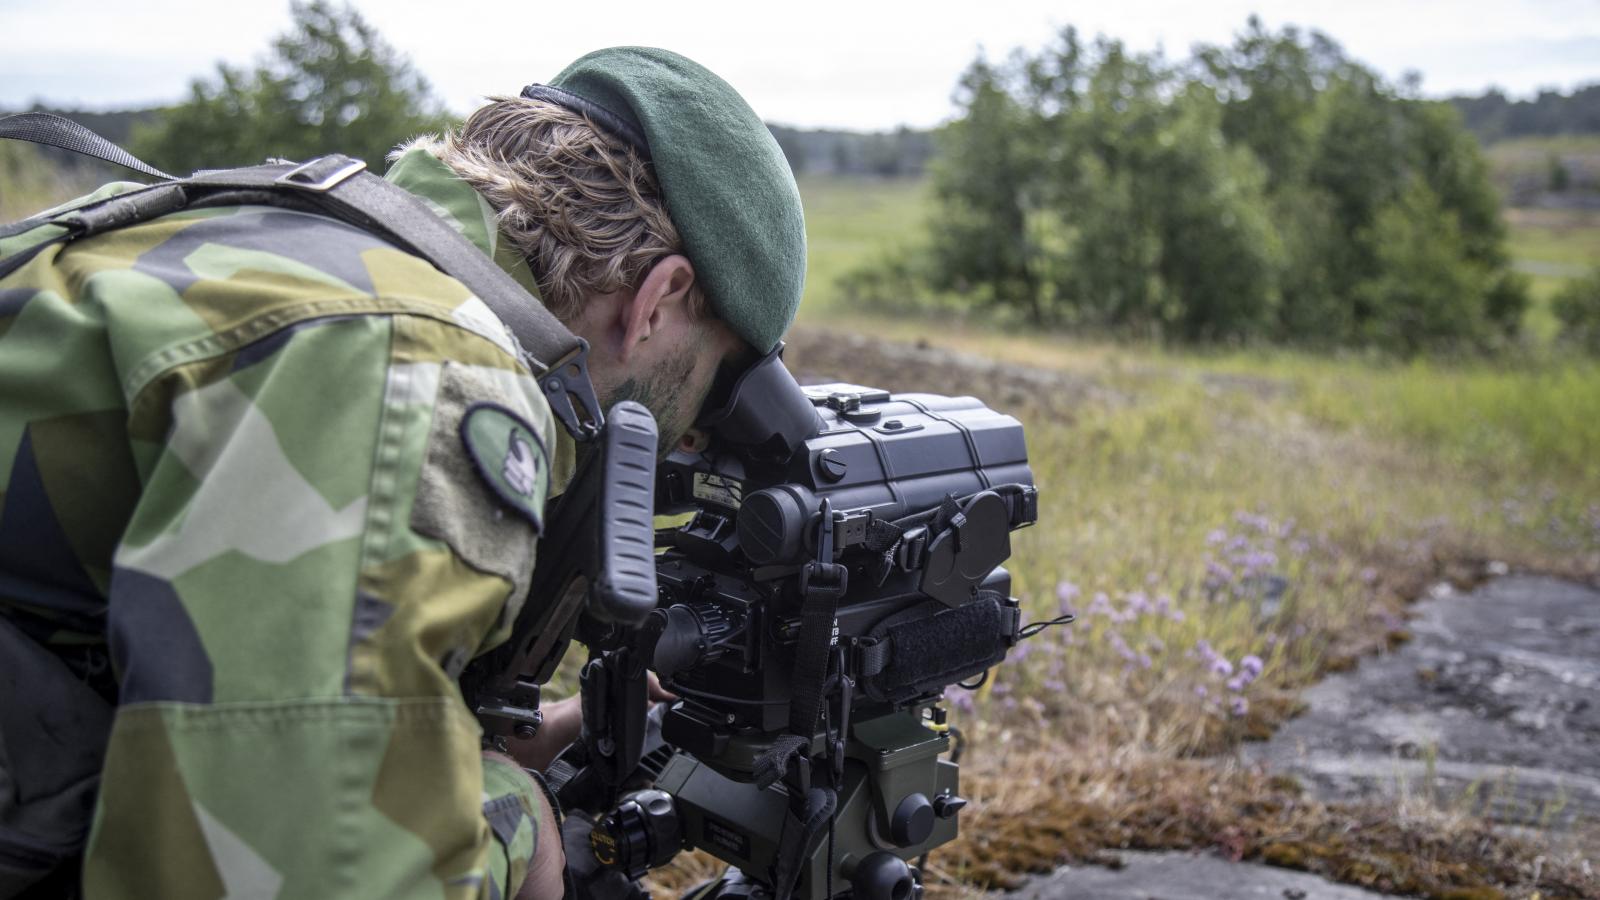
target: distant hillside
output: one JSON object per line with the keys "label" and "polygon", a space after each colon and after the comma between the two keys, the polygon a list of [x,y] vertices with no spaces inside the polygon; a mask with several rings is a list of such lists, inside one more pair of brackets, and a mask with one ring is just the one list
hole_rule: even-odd
{"label": "distant hillside", "polygon": [[[932,133],[904,128],[886,132],[859,132],[805,129],[768,124],[796,174],[836,174],[890,177],[921,175],[934,152]],[[126,145],[134,126],[160,119],[165,110],[159,107],[110,111],[94,111],[59,108],[36,104],[28,110],[0,110],[0,115],[9,112],[34,111],[54,113],[81,124],[117,144]],[[82,165],[81,157],[63,151],[45,150],[46,157],[69,166]]]}
{"label": "distant hillside", "polygon": [[125,143],[136,124],[155,121],[162,115],[164,109],[159,107],[109,111],[97,111],[57,108],[36,104],[27,111],[52,113],[67,118],[84,126],[115,143]]}
{"label": "distant hillside", "polygon": [[1543,136],[1600,134],[1600,83],[1594,83],[1569,92],[1543,91],[1532,100],[1511,100],[1501,91],[1493,90],[1476,97],[1453,97],[1448,101],[1461,112],[1466,125],[1485,145],[1509,138]]}
{"label": "distant hillside", "polygon": [[832,130],[804,130],[769,123],[769,128],[778,141],[795,173],[802,175],[870,175],[884,177],[914,176],[922,173],[935,150],[932,132],[903,128],[890,132],[855,132]]}

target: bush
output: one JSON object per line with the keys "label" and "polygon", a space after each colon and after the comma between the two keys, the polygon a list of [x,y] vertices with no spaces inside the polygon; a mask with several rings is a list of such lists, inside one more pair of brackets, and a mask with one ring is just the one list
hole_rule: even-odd
{"label": "bush", "polygon": [[1563,327],[1559,335],[1562,341],[1587,353],[1600,356],[1600,266],[1596,266],[1589,274],[1566,285],[1554,298],[1552,303],[1553,311]]}

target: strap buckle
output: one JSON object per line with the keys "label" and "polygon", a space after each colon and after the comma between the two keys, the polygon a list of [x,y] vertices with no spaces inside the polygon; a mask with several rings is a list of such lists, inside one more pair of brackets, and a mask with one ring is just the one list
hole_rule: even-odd
{"label": "strap buckle", "polygon": [[340,154],[331,154],[304,163],[276,178],[274,182],[298,189],[315,192],[326,192],[349,178],[366,169],[366,162]]}
{"label": "strap buckle", "polygon": [[819,515],[816,558],[806,563],[801,569],[798,587],[802,596],[808,600],[817,595],[830,595],[835,601],[844,594],[848,586],[848,568],[833,561],[835,550],[836,526],[845,517],[841,514],[836,519],[829,500],[824,499],[821,504]]}
{"label": "strap buckle", "polygon": [[552,410],[572,437],[579,442],[587,442],[598,436],[606,423],[588,373],[587,360],[589,344],[580,338],[578,347],[565,357],[549,366],[539,378],[541,388]]}

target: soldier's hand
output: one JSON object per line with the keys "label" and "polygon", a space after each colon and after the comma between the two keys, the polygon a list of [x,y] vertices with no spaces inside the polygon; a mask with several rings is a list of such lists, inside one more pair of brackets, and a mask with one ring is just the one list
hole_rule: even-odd
{"label": "soldier's hand", "polygon": [[657,702],[669,702],[678,699],[676,695],[667,690],[661,685],[655,672],[647,670],[647,693],[648,699],[652,705]]}
{"label": "soldier's hand", "polygon": [[528,739],[514,739],[508,742],[508,751],[519,765],[542,772],[557,758],[564,749],[579,738],[581,731],[581,714],[580,697],[575,695],[552,703],[541,705],[542,723],[533,737]]}

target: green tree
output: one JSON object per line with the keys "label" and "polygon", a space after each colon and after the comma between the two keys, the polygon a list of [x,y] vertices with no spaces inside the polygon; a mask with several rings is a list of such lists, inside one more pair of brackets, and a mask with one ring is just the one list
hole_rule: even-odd
{"label": "green tree", "polygon": [[1547,190],[1554,193],[1563,193],[1571,188],[1571,173],[1561,157],[1553,152],[1547,155]]}
{"label": "green tree", "polygon": [[1596,267],[1585,276],[1571,282],[1558,292],[1552,303],[1553,311],[1562,324],[1561,338],[1564,342],[1595,355],[1600,355],[1600,265]]}
{"label": "green tree", "polygon": [[932,224],[929,274],[935,288],[975,295],[980,303],[1021,310],[1034,323],[1047,320],[1039,291],[1040,254],[1029,238],[1028,223],[1036,166],[1024,111],[1007,90],[1000,70],[980,57],[962,75],[957,97],[966,114],[943,131],[933,171],[933,187],[940,209]]}
{"label": "green tree", "polygon": [[1315,110],[1322,87],[1339,77],[1350,65],[1339,46],[1316,31],[1305,38],[1293,25],[1276,34],[1266,30],[1258,16],[1253,15],[1230,47],[1202,46],[1195,51],[1196,76],[1222,104],[1222,131],[1228,140],[1248,148],[1265,165],[1272,188],[1304,180],[1310,161]]}
{"label": "green tree", "polygon": [[271,58],[250,72],[220,63],[214,79],[192,81],[189,100],[167,111],[157,124],[136,128],[131,149],[158,167],[181,173],[200,168],[251,164],[273,157],[301,160],[336,151],[365,160],[373,169],[381,171],[386,153],[405,138],[444,127],[450,122],[425,79],[352,8],[317,0],[292,3],[293,28],[273,41]]}
{"label": "green tree", "polygon": [[1490,335],[1485,300],[1491,281],[1485,277],[1482,264],[1469,260],[1465,239],[1456,217],[1446,209],[1438,196],[1422,180],[1415,180],[1396,200],[1379,211],[1366,237],[1377,264],[1372,275],[1356,288],[1365,312],[1362,324],[1367,343],[1407,356],[1426,350],[1483,347]]}

